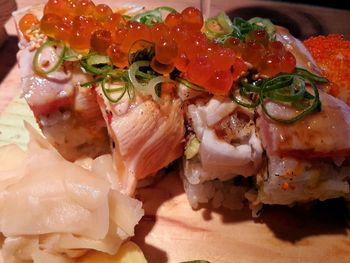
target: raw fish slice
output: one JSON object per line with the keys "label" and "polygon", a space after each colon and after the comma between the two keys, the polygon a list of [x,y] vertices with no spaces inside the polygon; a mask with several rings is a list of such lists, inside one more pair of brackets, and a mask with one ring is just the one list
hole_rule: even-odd
{"label": "raw fish slice", "polygon": [[[193,208],[197,208],[200,203],[211,203],[214,208],[222,206],[231,209],[242,209],[245,198],[244,195],[247,190],[248,177],[253,176],[260,168],[263,150],[259,139],[256,134],[255,127],[253,123],[253,112],[240,107],[229,99],[217,96],[209,98],[195,98],[187,107],[186,115],[188,122],[189,139],[187,143],[187,150],[192,147],[191,143],[195,137],[199,144],[197,152],[194,152],[192,156],[184,158],[182,179],[187,196],[190,203]],[[235,181],[238,177],[239,181]]]}
{"label": "raw fish slice", "polygon": [[[91,89],[84,89],[79,86],[92,78],[81,70],[78,62],[66,62],[57,70],[47,75],[43,76],[36,74],[33,69],[33,60],[35,51],[20,33],[20,50],[17,56],[21,75],[23,95],[31,109],[43,133],[65,158],[72,161],[82,157],[89,156],[93,158],[110,151],[107,130],[97,103],[95,92]],[[48,47],[43,49],[42,55],[40,57],[41,61],[48,61],[54,64],[58,57],[58,50],[52,47]],[[17,23],[23,14],[23,12],[18,12],[14,15]]]}
{"label": "raw fish slice", "polygon": [[321,75],[321,71],[319,67],[308,50],[306,48],[303,43],[303,42],[291,35],[289,31],[285,28],[277,25],[276,30],[276,40],[282,42],[282,43],[286,48],[288,50],[295,56],[297,64],[295,65],[298,67],[306,69],[309,71],[319,75]]}
{"label": "raw fish slice", "polygon": [[[236,114],[242,114],[249,118],[251,112],[244,113],[244,110],[229,100],[218,97],[213,97],[205,105],[197,104],[192,104],[188,106],[187,118],[188,118],[192,129],[194,130],[196,138],[200,141],[200,145],[198,153],[198,157],[200,161],[201,172],[199,172],[199,181],[202,182],[215,179],[226,180],[238,175],[251,176],[259,169],[262,156],[262,148],[260,142],[255,133],[255,129],[251,122],[245,120],[238,124],[240,121]],[[192,174],[196,174],[193,169],[196,164],[196,158],[185,163],[185,174],[189,181],[194,183]],[[225,139],[224,132],[233,133],[236,137],[236,142],[232,143]],[[237,134],[234,132],[243,132]]]}
{"label": "raw fish slice", "polygon": [[113,142],[113,156],[122,191],[128,194],[132,194],[135,189],[137,181],[160,170],[181,156],[183,152],[184,126],[184,122],[180,100],[176,99],[159,103],[150,98],[137,96],[133,102],[125,95],[123,99],[116,104],[110,103],[99,91],[100,95],[99,101],[101,109],[108,124],[108,130]]}
{"label": "raw fish slice", "polygon": [[[259,129],[259,133],[264,147],[269,155],[294,156],[306,158],[319,157],[337,157],[348,156],[350,153],[350,108],[344,102],[325,93],[320,90],[320,98],[322,105],[322,111],[311,114],[304,119],[291,125],[285,125],[271,121],[262,113],[256,122]],[[283,105],[271,102],[267,105],[268,110],[274,115],[283,118],[288,118],[294,111]]]}
{"label": "raw fish slice", "polygon": [[350,167],[349,163],[338,167],[330,160],[325,159],[319,160],[309,160],[309,161],[287,157],[282,158],[275,156],[269,156],[268,170],[264,175],[264,177],[258,176],[257,182],[259,187],[258,199],[260,203],[269,204],[273,204],[290,205],[299,202],[308,202],[314,200],[324,200],[342,197],[349,195],[350,191],[349,181],[350,179]]}
{"label": "raw fish slice", "polygon": [[[350,152],[350,108],[342,101],[319,90],[322,107],[321,112],[314,112],[298,122],[288,125],[274,122],[261,113],[257,120],[257,126],[262,142],[267,154],[267,164],[257,176],[258,194],[253,204],[258,205],[259,203],[270,204],[292,205],[298,202],[309,202],[313,200],[323,200],[349,196],[350,166],[349,160]],[[272,102],[267,102],[267,109],[275,115],[284,118],[290,118],[294,111],[286,106]]]}

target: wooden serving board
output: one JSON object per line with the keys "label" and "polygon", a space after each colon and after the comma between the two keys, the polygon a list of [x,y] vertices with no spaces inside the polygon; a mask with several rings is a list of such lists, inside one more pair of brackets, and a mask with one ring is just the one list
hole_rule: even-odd
{"label": "wooden serving board", "polygon": [[275,262],[292,263],[350,262],[350,240],[349,215],[346,211],[344,203],[337,201],[332,201],[306,208],[270,207],[264,208],[261,217],[257,219],[251,218],[251,213],[247,207],[243,211],[214,210],[204,207],[196,211],[192,210],[188,203],[179,178],[175,172],[151,187],[140,189],[137,197],[144,202],[145,215],[136,229],[136,234],[133,239],[143,250],[149,262],[168,262],[172,263],[194,259],[205,259],[214,263],[271,263]]}
{"label": "wooden serving board", "polygon": [[[332,201],[306,208],[268,207],[264,209],[261,218],[253,219],[247,206],[243,211],[213,210],[207,207],[203,207],[196,211],[192,210],[188,203],[178,174],[174,173],[166,176],[150,187],[143,188],[138,190],[137,197],[144,202],[145,215],[137,227],[135,236],[133,240],[141,247],[150,263],[175,263],[188,260],[203,259],[216,263],[272,263],[276,262],[290,263],[294,262],[311,263],[335,262],[344,263],[350,262],[350,237],[349,214],[341,201]],[[22,117],[33,122],[33,118],[27,110],[23,110],[24,104],[18,99],[19,93],[19,72],[16,66],[5,64],[0,65],[8,71],[7,76],[1,79],[0,90],[0,132],[6,125],[13,127],[13,135],[6,139],[19,143],[23,143],[25,130],[20,128]],[[181,8],[190,4],[199,6],[198,1],[190,1],[180,0],[174,3],[161,1],[146,2],[152,7],[166,4]],[[18,0],[18,7],[44,2],[36,0]],[[2,61],[7,61],[4,56],[13,59],[14,53],[6,54],[0,49]],[[226,1],[214,1],[215,8],[219,9],[219,3],[227,7]],[[13,24],[7,24],[9,34],[15,35]],[[8,117],[12,114],[16,114],[16,118]],[[113,1],[96,1],[108,3]],[[19,137],[21,142],[16,141]],[[20,108],[20,113],[16,112]]]}

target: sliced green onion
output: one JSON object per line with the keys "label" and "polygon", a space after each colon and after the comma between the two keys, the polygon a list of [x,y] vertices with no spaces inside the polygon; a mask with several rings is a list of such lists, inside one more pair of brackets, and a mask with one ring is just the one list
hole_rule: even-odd
{"label": "sliced green onion", "polygon": [[300,113],[293,117],[288,119],[284,119],[276,117],[269,113],[266,107],[266,103],[263,99],[263,96],[260,96],[260,101],[263,112],[272,120],[282,123],[287,124],[292,124],[302,119],[320,107],[320,102],[318,90],[316,86],[313,82],[310,82],[314,92],[314,98],[312,104]]}
{"label": "sliced green onion", "polygon": [[253,25],[249,23],[245,20],[239,17],[235,17],[233,21],[233,24],[240,33],[241,37],[239,38],[244,39],[245,35],[249,33],[249,32],[253,30]]}
{"label": "sliced green onion", "polygon": [[218,22],[221,26],[225,32],[225,33],[230,34],[233,30],[233,26],[232,22],[228,16],[227,16],[225,12],[220,12],[218,16],[217,15],[217,20]]}
{"label": "sliced green onion", "polygon": [[[115,89],[110,89],[106,88],[106,84],[107,78],[106,78],[102,80],[101,85],[102,91],[104,95],[110,102],[115,103],[119,102],[122,99],[126,92],[127,88],[125,87],[123,87]],[[111,97],[109,93],[115,92],[119,92],[122,91],[121,93],[116,99]]]}
{"label": "sliced green onion", "polygon": [[135,16],[130,20],[135,21],[151,26],[154,25],[154,24],[163,22],[163,17],[161,11],[165,11],[171,13],[177,13],[177,12],[174,8],[167,6],[162,6],[152,10],[148,11]]}
{"label": "sliced green onion", "polygon": [[155,76],[156,78],[156,75],[145,73],[141,71],[137,70],[135,74],[137,74],[135,75],[144,79],[150,80],[154,78]]}
{"label": "sliced green onion", "polygon": [[86,59],[87,64],[91,66],[94,65],[108,64],[109,66],[111,63],[110,58],[107,56],[102,55],[98,54],[92,54],[94,55],[89,55]]}
{"label": "sliced green onion", "polygon": [[147,87],[143,90],[140,91],[142,92],[147,95],[147,94],[152,95],[153,98],[157,100],[159,97],[160,99],[161,91],[158,91],[157,93],[157,85],[161,83],[170,83],[175,82],[169,78],[162,76],[157,76],[149,81]]}
{"label": "sliced green onion", "polygon": [[92,85],[100,82],[106,78],[101,77],[99,78],[97,78],[88,82],[84,83],[79,86],[83,87],[88,87]]}
{"label": "sliced green onion", "polygon": [[247,108],[256,108],[260,103],[259,97],[255,102],[250,103],[244,102],[234,94],[234,91],[232,87],[229,92],[229,95],[230,99],[239,105]]}
{"label": "sliced green onion", "polygon": [[130,20],[135,21],[148,25],[149,26],[155,25],[154,24],[163,22],[162,16],[159,10],[150,10],[152,11],[148,11],[135,16]]}
{"label": "sliced green onion", "polygon": [[329,81],[328,79],[314,74],[304,69],[300,68],[295,68],[295,74],[296,74],[307,79],[311,81],[322,83],[328,83]]}
{"label": "sliced green onion", "polygon": [[70,61],[74,62],[75,61],[80,61],[78,60],[82,59],[82,55],[77,52],[74,50],[70,48],[67,48],[65,54],[64,58],[62,59],[65,61]]}
{"label": "sliced green onion", "polygon": [[242,80],[240,82],[242,86],[244,89],[245,93],[250,92],[259,93],[260,91],[260,87],[256,86],[252,84],[250,84]]}
{"label": "sliced green onion", "polygon": [[122,91],[126,88],[124,87],[120,87],[118,88],[111,88],[105,89],[105,92],[108,93],[113,93]]}
{"label": "sliced green onion", "polygon": [[270,39],[270,40],[274,39],[274,34],[275,36],[276,29],[273,23],[268,19],[266,19],[258,17],[255,17],[250,19],[249,18],[248,23],[249,23],[256,26],[264,28],[269,35]]}
{"label": "sliced green onion", "polygon": [[87,72],[94,75],[104,75],[111,71],[113,68],[113,66],[111,65],[105,65],[101,67],[98,67],[93,65],[89,65],[86,61],[87,60],[83,59],[79,61],[81,65],[84,69]]}
{"label": "sliced green onion", "polygon": [[210,39],[215,39],[221,36],[225,33],[220,25],[216,19],[212,18],[207,20],[206,19],[204,26],[206,36]]}
{"label": "sliced green onion", "polygon": [[136,96],[135,90],[134,88],[128,80],[127,85],[127,92],[130,100],[134,100]]}
{"label": "sliced green onion", "polygon": [[147,67],[151,64],[150,63],[149,61],[137,61],[130,65],[129,69],[128,70],[128,75],[130,80],[132,84],[136,89],[143,90],[147,85],[141,83],[137,80],[136,76],[136,72],[140,70],[138,69],[141,67]]}
{"label": "sliced green onion", "polygon": [[[305,89],[305,82],[301,79],[298,77],[294,77],[293,83],[291,84],[292,88],[287,87],[287,90],[283,89],[279,89],[272,92],[268,93],[268,97],[273,100],[277,101],[288,102],[293,102],[300,101],[304,96],[306,90]],[[280,91],[286,91],[293,94],[286,95],[281,93],[283,92]]]}
{"label": "sliced green onion", "polygon": [[148,81],[148,83],[141,83],[137,80],[136,76],[139,71],[140,66],[141,67],[147,67],[151,64],[150,63],[149,61],[138,61],[133,63],[130,67],[128,71],[128,75],[132,85],[136,88],[135,89],[145,95],[151,95],[155,100],[159,100],[159,96],[157,94],[155,89],[158,84],[165,82],[169,83],[170,82],[174,82],[171,79],[163,76],[159,76],[155,77]]}
{"label": "sliced green onion", "polygon": [[[41,45],[37,50],[34,56],[33,63],[33,67],[36,73],[40,74],[41,75],[47,75],[57,70],[61,65],[65,56],[66,50],[67,49],[63,42],[60,42],[49,40],[48,41]],[[58,46],[61,46],[62,50],[58,57],[57,61],[55,62],[53,66],[46,70],[43,69],[39,64],[39,58],[45,48],[49,48],[50,47],[54,48]]]}
{"label": "sliced green onion", "polygon": [[123,69],[120,69],[116,68],[112,70],[107,73],[107,76],[111,78],[111,80],[116,81],[125,80],[123,81],[127,80],[127,71]]}
{"label": "sliced green onion", "polygon": [[[264,114],[274,121],[287,124],[291,124],[302,119],[312,112],[321,111],[321,102],[319,96],[318,90],[315,84],[317,82],[325,83],[326,79],[313,74],[304,69],[300,69],[296,68],[295,72],[291,74],[287,73],[282,73],[273,77],[256,81],[251,84],[244,79],[241,79],[239,89],[234,90],[233,88],[230,89],[229,96],[231,100],[244,107],[251,108],[257,108],[261,103],[261,107]],[[294,117],[285,119],[276,116],[267,110],[266,104],[270,100],[273,104],[278,102],[286,106],[290,106],[296,111]],[[314,94],[312,94],[305,89],[307,84],[311,85]]]}
{"label": "sliced green onion", "polygon": [[265,92],[267,92],[279,89],[284,87],[289,86],[293,83],[293,77],[295,77],[291,74],[281,74],[268,80],[264,82],[264,85],[262,85],[264,93]]}

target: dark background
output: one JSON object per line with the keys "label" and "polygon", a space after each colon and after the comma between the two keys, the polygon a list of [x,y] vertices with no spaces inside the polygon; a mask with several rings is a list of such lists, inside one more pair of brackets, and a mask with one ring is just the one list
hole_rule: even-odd
{"label": "dark background", "polygon": [[317,1],[313,0],[303,0],[285,1],[281,1],[271,0],[269,1],[280,2],[293,3],[306,4],[310,5],[321,6],[325,7],[334,8],[346,10],[350,10],[350,4],[349,0],[345,0],[341,1],[337,0],[327,0],[329,1],[321,0]]}
{"label": "dark background", "polygon": [[250,4],[237,6],[227,11],[227,12],[231,19],[235,17],[240,17],[245,19],[249,19],[255,17],[269,18],[275,25],[279,25],[287,28],[296,37],[302,40],[304,40],[312,36],[334,34],[342,34],[346,39],[350,40],[350,5],[348,0],[341,1],[335,0],[321,1],[304,1],[306,0],[284,1],[262,0]]}

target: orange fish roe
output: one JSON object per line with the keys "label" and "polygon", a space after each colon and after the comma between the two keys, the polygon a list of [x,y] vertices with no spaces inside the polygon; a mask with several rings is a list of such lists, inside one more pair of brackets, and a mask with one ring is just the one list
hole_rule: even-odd
{"label": "orange fish roe", "polygon": [[[164,23],[157,23],[153,25],[147,25],[115,12],[107,5],[101,4],[97,5],[91,0],[49,0],[44,8],[44,13],[39,26],[42,33],[50,38],[64,42],[69,47],[83,54],[93,51],[109,56],[115,67],[124,68],[129,66],[129,54],[134,53],[145,46],[145,42],[154,46],[155,53],[150,65],[155,72],[166,75],[177,69],[181,72],[181,76],[215,94],[227,95],[234,82],[247,73],[250,65],[257,70],[264,76],[270,77],[282,72],[292,73],[296,64],[295,58],[279,41],[270,41],[268,33],[264,30],[255,30],[250,32],[244,41],[231,37],[222,45],[210,40],[201,29],[204,24],[202,12],[194,7],[188,7],[180,12],[170,12],[166,17]],[[32,16],[24,16],[20,22],[24,31],[34,23]]]}
{"label": "orange fish roe", "polygon": [[333,95],[341,99],[350,105],[350,41],[345,40],[342,35],[334,35],[312,37],[304,41],[306,47],[314,58],[321,69],[324,76],[328,78],[331,82],[330,88],[329,92]]}

